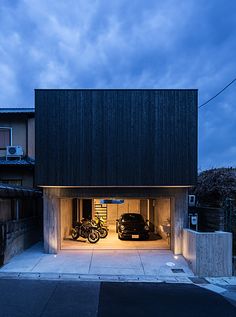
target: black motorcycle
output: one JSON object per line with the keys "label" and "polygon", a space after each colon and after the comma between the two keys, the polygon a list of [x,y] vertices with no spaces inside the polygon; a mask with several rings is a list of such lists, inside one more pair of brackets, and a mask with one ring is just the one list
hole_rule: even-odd
{"label": "black motorcycle", "polygon": [[96,227],[98,232],[99,232],[100,236],[100,238],[106,238],[108,234],[108,228],[105,224],[105,223],[104,219],[99,217],[100,216],[95,216],[95,220],[91,220],[91,223]]}
{"label": "black motorcycle", "polygon": [[75,227],[73,229],[72,227],[71,235],[73,240],[77,240],[79,237],[86,238],[87,238],[90,243],[94,243],[98,242],[100,238],[100,234],[97,229],[97,227],[93,225],[90,221],[83,220],[80,222],[76,223]]}

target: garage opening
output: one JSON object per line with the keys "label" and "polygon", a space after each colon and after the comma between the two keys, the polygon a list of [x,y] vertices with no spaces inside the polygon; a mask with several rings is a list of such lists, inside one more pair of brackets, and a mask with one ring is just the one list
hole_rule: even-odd
{"label": "garage opening", "polygon": [[[91,199],[61,199],[60,206],[60,230],[61,249],[73,250],[88,249],[142,249],[146,250],[151,249],[170,249],[171,237],[171,198],[162,197],[154,199],[129,199],[123,198],[115,199],[104,197]],[[76,224],[84,219],[99,221],[97,220],[102,218],[103,223],[108,229],[108,234],[104,239],[100,238],[97,243],[91,243],[86,239],[81,236],[73,240],[71,233]]]}

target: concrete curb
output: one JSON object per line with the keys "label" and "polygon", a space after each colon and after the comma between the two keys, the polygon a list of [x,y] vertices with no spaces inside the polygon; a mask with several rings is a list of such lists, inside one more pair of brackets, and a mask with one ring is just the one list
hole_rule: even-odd
{"label": "concrete curb", "polygon": [[[217,287],[230,286],[236,285],[236,277],[226,277],[212,278],[208,277],[204,278],[180,276],[168,276],[146,275],[115,275],[93,274],[86,274],[64,273],[60,273],[24,272],[0,272],[0,279],[21,279],[38,280],[71,281],[86,281],[125,282],[139,282],[172,283],[176,283],[191,284],[200,285],[206,288],[211,289],[211,285],[216,285],[216,289]],[[201,279],[201,282],[196,281]]]}
{"label": "concrete curb", "polygon": [[142,275],[108,275],[90,274],[56,273],[24,272],[0,272],[0,279],[25,279],[40,280],[75,281],[103,281],[110,282],[108,281],[115,282],[141,282],[172,283],[177,283],[194,284],[188,277],[182,276],[178,277],[174,276],[164,276]]}

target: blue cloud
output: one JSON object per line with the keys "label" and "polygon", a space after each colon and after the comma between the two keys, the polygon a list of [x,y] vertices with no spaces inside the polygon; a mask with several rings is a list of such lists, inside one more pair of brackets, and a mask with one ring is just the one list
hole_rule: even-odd
{"label": "blue cloud", "polygon": [[[150,1],[137,0],[131,1],[119,0],[107,1],[51,0],[12,1],[2,0],[0,10],[0,106],[32,106],[34,102],[34,88],[86,88],[90,87],[103,88],[119,87],[124,88],[199,88],[199,103],[203,102],[212,96],[236,76],[236,63],[235,59],[236,43],[236,1],[211,0],[207,1],[183,0]],[[199,112],[199,167],[203,169],[213,166],[236,166],[235,151],[236,129],[235,84]]]}

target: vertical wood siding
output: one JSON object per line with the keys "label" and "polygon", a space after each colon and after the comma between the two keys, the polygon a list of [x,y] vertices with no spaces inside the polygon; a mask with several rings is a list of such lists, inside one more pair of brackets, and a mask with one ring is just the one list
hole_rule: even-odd
{"label": "vertical wood siding", "polygon": [[36,185],[73,186],[161,186],[192,185],[196,183],[197,169],[197,90],[35,90],[36,141]]}

